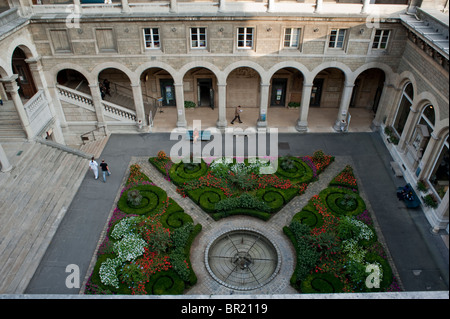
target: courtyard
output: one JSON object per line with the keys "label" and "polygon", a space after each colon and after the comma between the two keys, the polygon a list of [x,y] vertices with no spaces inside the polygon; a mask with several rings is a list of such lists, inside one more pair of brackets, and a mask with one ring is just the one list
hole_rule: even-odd
{"label": "courtyard", "polygon": [[308,187],[305,194],[298,196],[267,222],[244,216],[232,216],[216,221],[193,205],[189,198],[183,198],[176,191],[176,187],[165,180],[161,174],[148,164],[148,159],[162,150],[168,153],[175,141],[170,141],[168,133],[112,135],[100,156],[107,161],[112,172],[106,183],[93,179],[91,172],[87,173],[25,293],[30,294],[79,294],[81,289],[68,289],[65,284],[67,265],[74,264],[80,268],[81,280],[85,283],[95,261],[95,253],[105,233],[105,227],[129,172],[130,165],[139,162],[152,181],[167,192],[195,221],[204,227],[193,243],[190,258],[198,280],[197,284],[187,291],[185,295],[231,295],[235,291],[218,283],[205,269],[204,252],[213,234],[242,227],[261,232],[278,246],[282,260],[279,272],[268,284],[244,294],[294,294],[295,290],[288,284],[295,257],[293,249],[281,230],[312,195],[317,194],[340,171],[347,165],[351,165],[357,178],[361,195],[373,214],[383,242],[387,248],[394,267],[393,271],[404,291],[448,291],[448,249],[440,234],[433,234],[421,210],[407,209],[395,196],[396,187],[405,185],[403,178],[395,177],[389,165],[390,157],[378,133],[329,134],[325,133],[303,134],[278,134],[278,155],[302,156],[310,154],[319,149],[336,157],[334,161],[321,175],[318,180]]}

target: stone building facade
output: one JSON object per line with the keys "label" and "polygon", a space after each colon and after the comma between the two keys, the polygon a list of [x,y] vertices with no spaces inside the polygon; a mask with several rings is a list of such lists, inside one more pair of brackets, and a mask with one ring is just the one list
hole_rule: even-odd
{"label": "stone building facade", "polygon": [[[186,120],[186,104],[195,105],[195,113],[211,107],[218,129],[224,129],[229,125],[225,111],[238,105],[258,111],[252,125],[258,129],[270,127],[269,109],[298,107],[295,130],[308,133],[308,115],[311,108],[335,110],[335,120],[330,124],[338,133],[349,120],[348,115],[353,108],[367,109],[373,118],[371,128],[386,138],[386,144],[407,180],[413,185],[422,180],[438,203],[437,208],[423,207],[434,231],[448,227],[448,121],[449,114],[448,20],[445,16],[447,1],[416,0],[356,1],[290,0],[220,1],[174,0],[159,1],[121,0],[106,4],[93,0],[60,1],[56,0],[0,0],[0,94],[4,101],[11,101],[22,126],[16,136],[0,136],[4,139],[44,137],[66,145],[81,144],[83,133],[149,132],[157,107],[176,109],[176,120],[172,124],[173,128],[191,127]],[[106,78],[110,81],[110,92],[101,93],[100,86]],[[7,170],[7,159],[3,156],[2,169]],[[10,126],[4,126],[4,131],[11,131]]]}

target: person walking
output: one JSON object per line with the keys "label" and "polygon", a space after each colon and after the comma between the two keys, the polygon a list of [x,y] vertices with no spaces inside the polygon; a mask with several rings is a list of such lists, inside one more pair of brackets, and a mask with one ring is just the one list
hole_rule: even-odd
{"label": "person walking", "polygon": [[90,163],[89,161],[89,166],[91,170],[92,170],[94,174],[94,178],[97,179],[98,179],[98,164],[94,159],[94,157],[92,157]]}
{"label": "person walking", "polygon": [[103,182],[106,183],[106,174],[111,175],[111,173],[109,169],[108,164],[106,163],[104,159],[102,159],[102,161],[100,165],[100,166],[102,170]]}
{"label": "person walking", "polygon": [[105,91],[106,94],[110,96],[111,96],[110,91],[110,81],[108,79],[104,79],[103,84]]}
{"label": "person walking", "polygon": [[236,107],[235,112],[235,116],[233,120],[232,119],[231,124],[234,124],[234,122],[237,118],[239,121],[239,123],[244,123],[241,121],[240,114],[242,111],[241,107],[240,105]]}
{"label": "person walking", "polygon": [[1,94],[0,97],[0,105],[3,105],[3,102]]}

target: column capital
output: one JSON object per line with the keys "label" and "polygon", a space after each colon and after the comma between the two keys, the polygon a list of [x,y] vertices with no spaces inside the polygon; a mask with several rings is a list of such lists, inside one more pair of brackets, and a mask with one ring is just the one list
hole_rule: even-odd
{"label": "column capital", "polygon": [[24,60],[27,64],[31,64],[40,62],[42,60],[42,56],[38,56],[34,57],[28,58]]}
{"label": "column capital", "polygon": [[18,74],[14,74],[9,77],[5,78],[0,78],[0,82],[5,83],[5,84],[11,82],[16,81],[18,78]]}

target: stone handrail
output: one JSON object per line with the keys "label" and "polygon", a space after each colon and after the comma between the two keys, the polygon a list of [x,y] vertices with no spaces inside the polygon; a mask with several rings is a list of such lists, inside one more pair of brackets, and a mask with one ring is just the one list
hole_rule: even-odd
{"label": "stone handrail", "polygon": [[103,108],[105,112],[105,115],[108,115],[117,118],[122,121],[132,122],[135,123],[136,121],[137,116],[135,111],[125,108],[107,101],[102,101]]}
{"label": "stone handrail", "polygon": [[77,91],[61,85],[56,85],[57,90],[60,98],[64,101],[83,107],[87,108],[90,110],[95,111],[93,102],[92,97],[87,94]]}
{"label": "stone handrail", "polygon": [[24,108],[27,114],[30,121],[32,121],[40,111],[48,105],[48,103],[43,90],[39,90],[30,100],[28,100],[24,106]]}

